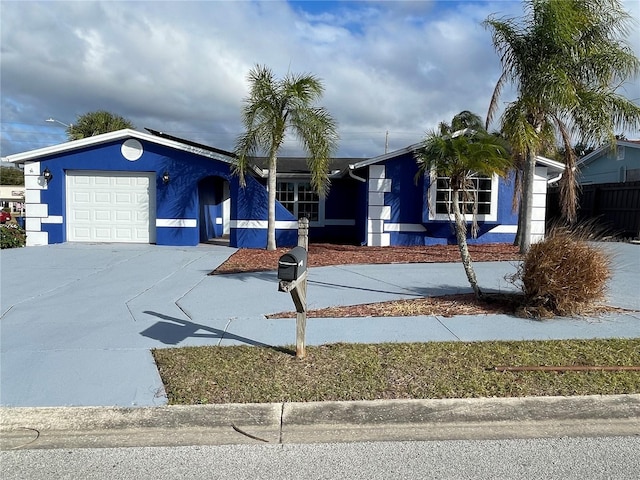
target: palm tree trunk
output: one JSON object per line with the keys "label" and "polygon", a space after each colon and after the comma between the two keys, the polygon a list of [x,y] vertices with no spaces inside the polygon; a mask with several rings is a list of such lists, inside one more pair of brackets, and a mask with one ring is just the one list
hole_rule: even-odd
{"label": "palm tree trunk", "polygon": [[277,183],[276,182],[276,171],[277,159],[276,152],[272,151],[270,155],[268,179],[268,208],[267,243],[266,250],[271,251],[276,250],[276,241],[275,228],[276,218],[275,214],[276,194]]}
{"label": "palm tree trunk", "polygon": [[532,224],[533,189],[535,174],[535,152],[529,151],[526,156],[523,174],[523,182],[519,223],[520,227],[520,253],[525,254],[529,249],[531,244]]}
{"label": "palm tree trunk", "polygon": [[482,293],[478,285],[475,273],[472,264],[472,260],[468,250],[466,239],[466,226],[461,213],[459,203],[459,191],[455,190],[452,193],[452,205],[455,221],[455,230],[457,241],[461,256],[462,263],[469,282],[477,299],[482,299]]}

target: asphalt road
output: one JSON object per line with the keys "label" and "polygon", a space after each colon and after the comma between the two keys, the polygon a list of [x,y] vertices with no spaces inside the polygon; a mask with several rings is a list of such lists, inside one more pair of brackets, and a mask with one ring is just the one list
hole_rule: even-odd
{"label": "asphalt road", "polygon": [[1,476],[4,480],[25,479],[145,479],[162,480],[216,478],[229,480],[242,479],[390,479],[394,478],[435,479],[626,479],[638,478],[640,470],[640,435],[625,437],[525,439],[510,440],[348,443],[174,447],[153,447],[0,451]]}

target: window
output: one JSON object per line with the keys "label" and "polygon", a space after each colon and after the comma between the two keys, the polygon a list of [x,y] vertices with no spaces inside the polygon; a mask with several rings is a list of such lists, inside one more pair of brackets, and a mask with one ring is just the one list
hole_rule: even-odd
{"label": "window", "polygon": [[[497,174],[491,177],[476,175],[472,175],[470,181],[472,187],[467,190],[467,198],[465,199],[460,196],[462,213],[467,216],[466,220],[470,221],[473,213],[474,205],[477,199],[477,219],[480,221],[493,221],[497,220],[497,201],[498,179]],[[429,194],[430,198],[430,205],[429,220],[449,220],[453,212],[451,206],[452,192],[448,177],[437,177],[433,176]]]}
{"label": "window", "polygon": [[319,222],[321,216],[320,208],[321,204],[318,196],[311,186],[310,182],[277,181],[276,198],[281,204],[297,218],[307,217],[310,222]]}

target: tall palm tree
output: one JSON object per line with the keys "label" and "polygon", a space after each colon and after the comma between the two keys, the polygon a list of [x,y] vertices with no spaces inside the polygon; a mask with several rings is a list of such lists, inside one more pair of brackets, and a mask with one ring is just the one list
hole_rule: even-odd
{"label": "tall palm tree", "polygon": [[244,101],[242,116],[245,132],[238,137],[235,150],[238,157],[236,172],[239,176],[241,185],[245,185],[244,175],[250,158],[260,152],[266,153],[269,157],[268,174],[268,215],[267,250],[276,250],[275,231],[275,213],[277,157],[286,135],[288,128],[298,138],[307,154],[311,175],[311,185],[321,197],[327,194],[329,188],[328,169],[331,155],[337,147],[338,138],[336,122],[325,108],[314,106],[314,102],[321,97],[324,89],[321,81],[312,74],[287,74],[283,79],[277,80],[269,68],[258,65],[249,71],[250,94]]}
{"label": "tall palm tree", "polygon": [[67,135],[69,140],[76,140],[122,129],[133,128],[133,125],[131,121],[119,115],[103,110],[89,112],[78,116],[76,122],[67,127]]}
{"label": "tall palm tree", "polygon": [[524,0],[525,16],[518,18],[501,18],[490,17],[483,23],[492,33],[494,46],[501,59],[502,71],[493,93],[488,112],[486,126],[490,124],[496,112],[503,87],[509,82],[517,88],[517,99],[508,105],[502,117],[502,130],[508,139],[515,155],[523,159],[523,183],[520,207],[521,224],[520,246],[523,253],[529,249],[531,228],[531,207],[536,156],[555,145],[557,135],[562,139],[566,169],[561,182],[561,203],[563,215],[568,222],[575,222],[577,214],[576,155],[571,147],[572,141],[600,144],[608,142],[615,147],[615,128],[637,128],[640,124],[640,108],[616,92],[623,83],[640,72],[640,62],[625,41],[632,18],[622,7],[618,0]]}
{"label": "tall palm tree", "polygon": [[[463,111],[452,119],[451,125],[441,121],[438,131],[432,131],[427,134],[422,147],[416,154],[421,173],[447,178],[451,192],[451,209],[454,218],[455,232],[464,268],[469,282],[477,298],[481,298],[482,294],[478,284],[467,245],[466,206],[472,205],[472,235],[475,236],[477,230],[476,225],[477,198],[472,179],[475,175],[488,176],[496,175],[505,176],[511,164],[510,157],[503,140],[486,132],[480,117],[468,111]],[[436,182],[432,180],[430,188],[437,188]],[[461,203],[465,206],[463,215]]]}

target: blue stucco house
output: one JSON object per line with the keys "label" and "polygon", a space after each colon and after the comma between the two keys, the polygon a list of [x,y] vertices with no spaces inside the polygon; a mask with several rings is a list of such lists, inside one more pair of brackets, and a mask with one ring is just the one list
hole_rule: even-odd
{"label": "blue stucco house", "polygon": [[[264,248],[266,244],[267,202],[265,159],[256,158],[243,189],[234,173],[235,157],[233,153],[148,129],[144,132],[126,129],[9,156],[6,160],[24,166],[27,244],[32,246],[69,242],[125,242],[191,246],[217,239],[227,240],[230,246],[244,248]],[[415,160],[417,144],[370,159],[334,158],[330,166],[331,190],[325,198],[319,198],[311,188],[305,158],[280,158],[278,164],[276,235],[279,246],[296,245],[298,217],[310,218],[310,241],[378,246],[456,243],[449,219],[447,203],[449,194],[445,180],[429,175],[416,178],[418,167]],[[479,178],[473,183],[477,191],[480,233],[471,243],[512,242],[517,228],[517,214],[512,210],[513,178]],[[544,236],[544,202],[548,177],[561,171],[562,165],[540,157],[536,173],[536,199],[534,236]]]}

